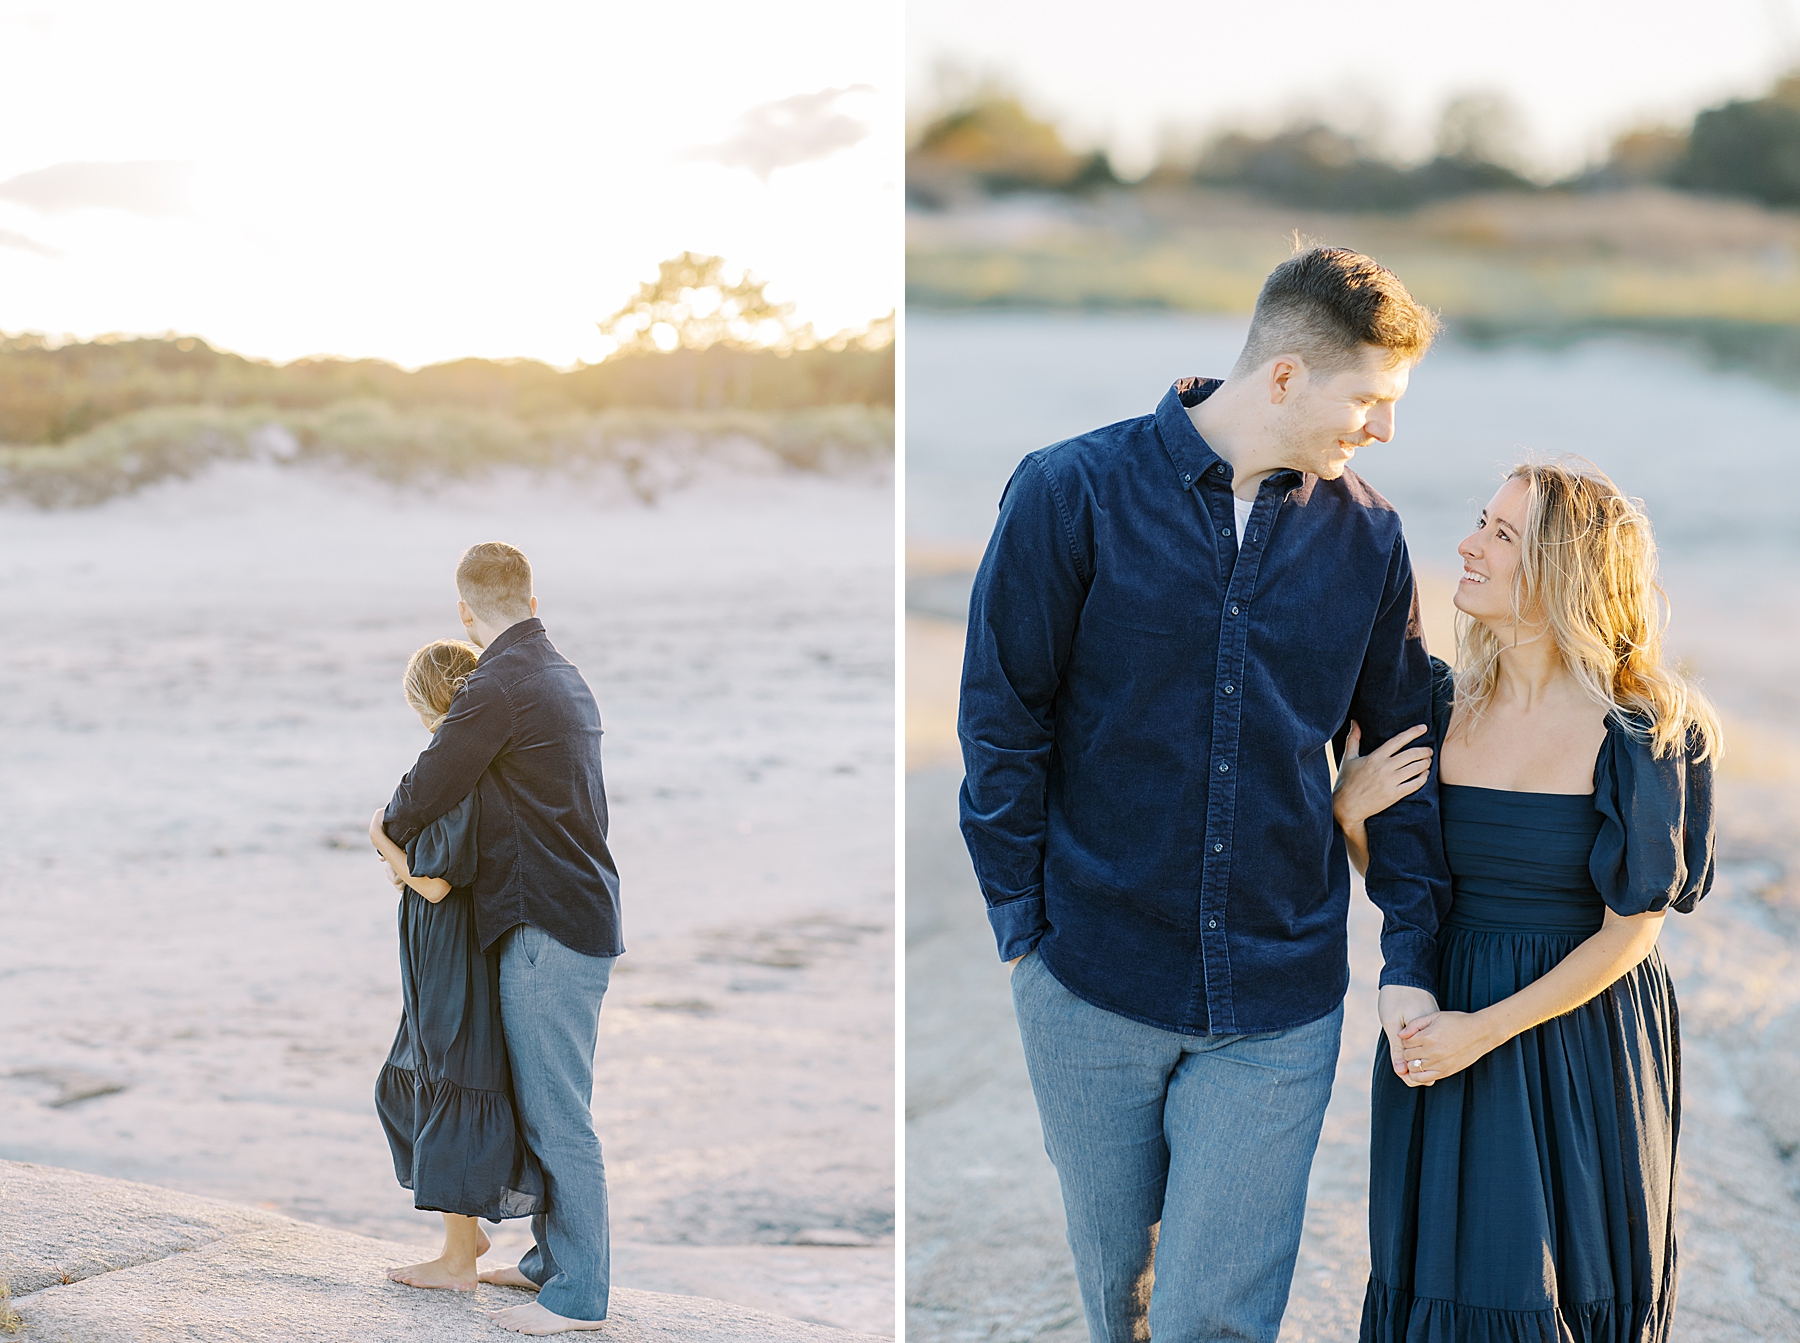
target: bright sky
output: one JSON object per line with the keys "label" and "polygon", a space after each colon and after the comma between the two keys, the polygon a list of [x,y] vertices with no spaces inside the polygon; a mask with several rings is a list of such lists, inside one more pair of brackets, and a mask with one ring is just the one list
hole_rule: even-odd
{"label": "bright sky", "polygon": [[934,61],[945,56],[1011,77],[1033,106],[1063,124],[1080,145],[1105,144],[1134,172],[1153,161],[1165,127],[1212,129],[1231,121],[1272,126],[1299,109],[1316,110],[1349,127],[1378,129],[1401,153],[1426,153],[1443,103],[1463,92],[1498,89],[1517,104],[1536,167],[1564,172],[1600,153],[1616,132],[1643,121],[1686,122],[1697,108],[1730,97],[1762,94],[1776,71],[1800,63],[1800,0],[1505,0],[1282,0],[1277,5],[1235,0],[1037,0],[1026,22],[1012,0],[906,0],[908,88],[916,106],[929,101]]}
{"label": "bright sky", "polygon": [[823,334],[867,323],[901,298],[901,56],[898,0],[689,0],[679,5],[592,0],[473,4],[324,0],[278,3],[112,0],[0,1],[0,332],[182,332],[243,353],[284,360],[310,353],[381,356],[410,366],[460,356],[533,356],[561,365],[604,353],[595,323],[617,309],[660,260],[684,250],[714,253],[754,272]]}

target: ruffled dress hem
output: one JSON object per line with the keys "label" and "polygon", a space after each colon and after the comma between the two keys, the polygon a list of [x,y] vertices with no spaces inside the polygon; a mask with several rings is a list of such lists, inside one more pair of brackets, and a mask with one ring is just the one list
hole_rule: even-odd
{"label": "ruffled dress hem", "polygon": [[423,1082],[415,1070],[385,1062],[377,1082],[376,1104],[393,1149],[398,1182],[415,1193],[415,1208],[499,1221],[533,1216],[548,1210],[547,1198],[503,1183],[496,1191],[493,1172],[516,1162],[528,1149],[518,1130],[512,1098],[505,1092],[468,1088],[444,1078]]}
{"label": "ruffled dress hem", "polygon": [[1668,1337],[1666,1329],[1651,1329],[1652,1316],[1661,1308],[1659,1303],[1608,1299],[1546,1309],[1514,1311],[1471,1306],[1452,1301],[1421,1297],[1372,1279],[1368,1282],[1363,1312],[1361,1338],[1376,1343],[1631,1343]]}

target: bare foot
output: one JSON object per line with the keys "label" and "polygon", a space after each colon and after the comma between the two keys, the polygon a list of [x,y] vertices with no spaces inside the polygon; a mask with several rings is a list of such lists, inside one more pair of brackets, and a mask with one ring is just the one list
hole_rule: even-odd
{"label": "bare foot", "polygon": [[580,1320],[563,1317],[534,1302],[489,1314],[490,1320],[501,1328],[525,1335],[540,1336],[575,1331],[600,1330],[606,1322],[599,1320]]}
{"label": "bare foot", "polygon": [[386,1275],[390,1280],[416,1288],[439,1289],[473,1292],[477,1282],[473,1263],[455,1264],[441,1257],[424,1263],[390,1269]]}
{"label": "bare foot", "polygon": [[484,1231],[477,1225],[476,1230],[476,1257],[486,1254],[491,1247],[491,1241]]}
{"label": "bare foot", "polygon": [[479,1282],[521,1288],[533,1291],[539,1290],[539,1285],[528,1278],[514,1265],[484,1271],[479,1274]]}

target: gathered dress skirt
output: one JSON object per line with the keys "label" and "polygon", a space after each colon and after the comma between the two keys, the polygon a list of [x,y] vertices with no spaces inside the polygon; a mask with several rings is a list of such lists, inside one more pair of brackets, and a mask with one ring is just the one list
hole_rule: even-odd
{"label": "gathered dress skirt", "polygon": [[417,1208],[497,1220],[535,1215],[548,1209],[543,1171],[525,1141],[517,1115],[512,1076],[500,1019],[498,955],[479,948],[471,892],[460,886],[435,905],[410,889],[403,891],[399,912],[403,1013],[394,1044],[377,1080],[376,1101],[401,1185],[413,1191]]}
{"label": "gathered dress skirt", "polygon": [[[1371,1268],[1360,1336],[1367,1343],[1660,1343],[1669,1338],[1675,1299],[1674,1205],[1679,1107],[1679,1040],[1676,1001],[1663,960],[1655,952],[1588,1003],[1512,1039],[1465,1070],[1428,1087],[1410,1088],[1393,1073],[1385,1041],[1378,1042],[1373,1075],[1370,1212]],[[1440,797],[1455,896],[1441,939],[1440,1006],[1470,1013],[1510,996],[1549,972],[1602,924],[1604,907],[1586,868],[1600,820],[1587,796],[1520,793],[1444,785]]]}

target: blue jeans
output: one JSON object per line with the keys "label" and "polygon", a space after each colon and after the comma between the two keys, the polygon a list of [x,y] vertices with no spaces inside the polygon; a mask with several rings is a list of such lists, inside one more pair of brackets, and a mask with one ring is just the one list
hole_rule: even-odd
{"label": "blue jeans", "polygon": [[593,1127],[591,1105],[598,1017],[616,957],[592,957],[571,950],[539,928],[523,923],[503,936],[500,952],[501,1023],[510,1058],[517,1104],[524,1135],[544,1170],[549,1210],[531,1219],[535,1245],[520,1262],[520,1272],[540,1286],[539,1299],[548,1310],[571,1319],[597,1320],[606,1318],[610,1284],[609,1227],[605,1175],[600,1144]]}
{"label": "blue jeans", "polygon": [[1217,1343],[1221,1340],[1275,1342],[1286,1305],[1301,1236],[1308,1181],[1336,1068],[1344,1009],[1292,1029],[1247,1035],[1189,1036],[1140,1023],[1091,1005],[1062,987],[1034,950],[1013,968],[1012,992],[1048,1155],[1058,1171],[1078,1283],[1092,1343]]}

